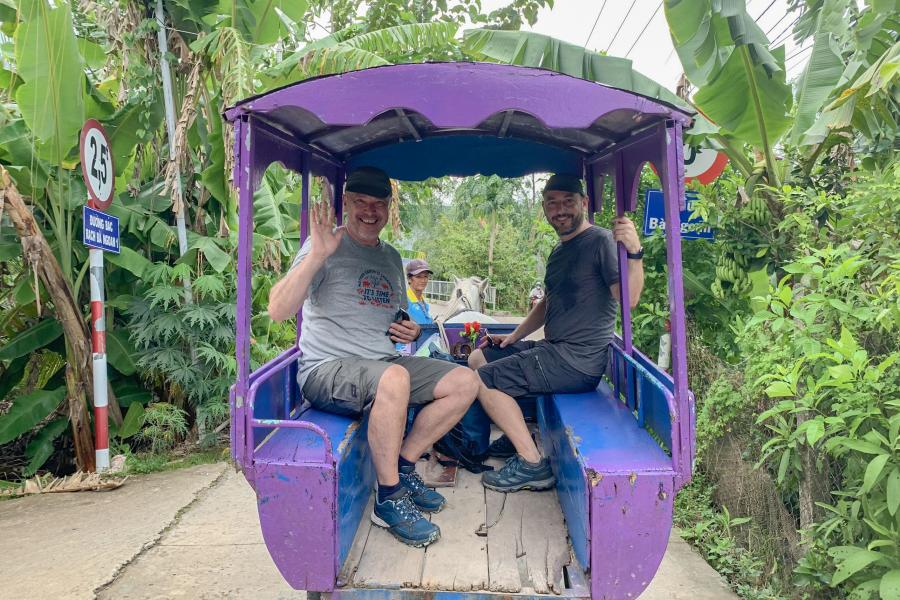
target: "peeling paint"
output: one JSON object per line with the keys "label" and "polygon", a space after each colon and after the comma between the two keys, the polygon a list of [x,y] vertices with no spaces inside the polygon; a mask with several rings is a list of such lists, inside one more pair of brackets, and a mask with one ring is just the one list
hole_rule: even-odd
{"label": "peeling paint", "polygon": [[632,487],[635,485],[637,478],[637,474],[633,472],[632,472],[629,477],[629,481]]}
{"label": "peeling paint", "polygon": [[357,429],[359,428],[360,422],[356,421],[349,425],[346,430],[344,437],[338,447],[336,454],[343,455],[345,450],[352,439]]}
{"label": "peeling paint", "polygon": [[596,487],[603,479],[603,475],[598,472],[592,468],[588,467],[586,471],[591,487]]}

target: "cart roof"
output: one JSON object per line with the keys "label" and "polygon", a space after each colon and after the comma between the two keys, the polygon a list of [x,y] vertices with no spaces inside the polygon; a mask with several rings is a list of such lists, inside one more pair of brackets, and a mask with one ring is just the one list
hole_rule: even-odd
{"label": "cart roof", "polygon": [[309,79],[241,101],[225,112],[230,122],[246,114],[286,133],[295,140],[313,146],[352,168],[363,165],[379,166],[396,179],[417,180],[446,175],[494,174],[509,178],[536,172],[581,172],[583,158],[600,154],[639,132],[667,119],[690,124],[691,114],[669,103],[544,69],[486,63],[427,63],[392,65]]}

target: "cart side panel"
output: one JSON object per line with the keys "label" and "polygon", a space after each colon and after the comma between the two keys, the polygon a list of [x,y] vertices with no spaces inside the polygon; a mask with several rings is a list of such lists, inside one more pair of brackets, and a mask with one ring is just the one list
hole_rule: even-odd
{"label": "cart side panel", "polygon": [[538,399],[537,405],[538,419],[544,451],[550,458],[557,481],[556,490],[563,513],[574,553],[579,563],[586,566],[590,565],[590,526],[588,478],[569,427],[563,422],[557,404],[549,397],[543,396]]}
{"label": "cart side panel", "polygon": [[368,517],[364,512],[376,482],[374,468],[370,459],[366,433],[368,423],[367,419],[360,422],[355,422],[347,428],[345,436],[334,452],[340,459],[338,470],[338,505],[337,558],[336,569],[339,571],[347,557],[361,520]]}
{"label": "cart side panel", "polygon": [[591,547],[591,593],[594,600],[636,598],[647,587],[655,575],[666,549],[672,524],[674,492],[674,474],[640,474],[605,476],[591,488],[591,529],[594,542]]}
{"label": "cart side panel", "polygon": [[255,472],[258,509],[263,536],[273,561],[288,584],[295,589],[326,591],[333,589],[335,578],[335,525],[336,473],[331,465],[308,463],[293,463],[287,455],[284,460],[264,462],[257,459]]}

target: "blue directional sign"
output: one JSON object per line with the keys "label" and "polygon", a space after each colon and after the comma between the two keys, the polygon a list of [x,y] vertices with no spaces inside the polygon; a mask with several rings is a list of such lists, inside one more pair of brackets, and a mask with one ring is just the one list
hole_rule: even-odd
{"label": "blue directional sign", "polygon": [[83,209],[83,243],[87,246],[118,254],[120,253],[119,227],[119,221],[117,217],[105,213],[91,208],[85,205]]}
{"label": "blue directional sign", "polygon": [[[703,239],[712,240],[716,237],[714,229],[699,217],[691,218],[693,210],[693,203],[698,200],[697,192],[686,192],[686,210],[680,211],[681,231],[681,239]],[[662,190],[647,190],[645,198],[645,207],[643,229],[644,235],[650,236],[657,230],[665,231],[664,204],[664,198]]]}

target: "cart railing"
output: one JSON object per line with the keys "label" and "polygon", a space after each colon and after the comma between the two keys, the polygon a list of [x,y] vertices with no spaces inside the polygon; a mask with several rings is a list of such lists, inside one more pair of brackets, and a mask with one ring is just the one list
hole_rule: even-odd
{"label": "cart railing", "polygon": [[[455,285],[453,282],[436,280],[429,280],[425,290],[425,296],[432,300],[440,302],[449,302]],[[486,308],[492,311],[496,309],[496,305],[497,291],[496,287],[489,285],[485,290],[485,300]]]}

